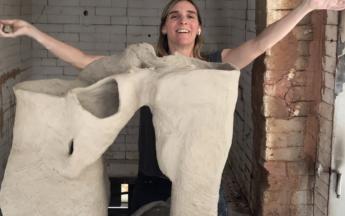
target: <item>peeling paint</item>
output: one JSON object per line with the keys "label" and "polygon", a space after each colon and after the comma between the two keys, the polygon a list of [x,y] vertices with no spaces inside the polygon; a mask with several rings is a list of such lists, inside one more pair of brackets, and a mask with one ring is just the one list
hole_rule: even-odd
{"label": "peeling paint", "polygon": [[288,74],[288,78],[287,78],[289,81],[295,78],[296,74],[296,69],[292,68],[292,70],[291,68]]}

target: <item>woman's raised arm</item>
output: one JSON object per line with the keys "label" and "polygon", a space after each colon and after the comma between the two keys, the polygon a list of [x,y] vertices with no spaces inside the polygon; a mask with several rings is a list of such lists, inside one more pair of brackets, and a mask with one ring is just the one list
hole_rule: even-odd
{"label": "woman's raised arm", "polygon": [[[21,20],[0,20],[0,37],[9,38],[14,38],[20,36],[27,36],[32,38],[42,45],[56,56],[65,62],[69,63],[79,69],[82,69],[92,62],[104,56],[95,56],[86,54],[80,50],[67,44],[62,42],[43,32],[39,30],[28,22]],[[9,26],[10,31],[6,31],[5,26]]]}
{"label": "woman's raised arm", "polygon": [[276,22],[270,25],[260,34],[256,38],[252,39],[233,49],[224,49],[222,52],[222,61],[226,63],[230,63],[236,66],[240,69],[248,65],[255,59],[282,39],[295,27],[302,18],[310,12],[314,10],[326,9],[329,10],[341,10],[345,9],[345,0],[304,0],[300,5],[289,13],[284,17]]}

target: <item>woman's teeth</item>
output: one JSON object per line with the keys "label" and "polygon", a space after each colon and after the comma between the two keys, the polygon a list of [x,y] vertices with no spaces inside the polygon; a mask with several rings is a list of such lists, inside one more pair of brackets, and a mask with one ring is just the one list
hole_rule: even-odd
{"label": "woman's teeth", "polygon": [[180,33],[189,33],[189,30],[183,29],[178,29],[177,32]]}

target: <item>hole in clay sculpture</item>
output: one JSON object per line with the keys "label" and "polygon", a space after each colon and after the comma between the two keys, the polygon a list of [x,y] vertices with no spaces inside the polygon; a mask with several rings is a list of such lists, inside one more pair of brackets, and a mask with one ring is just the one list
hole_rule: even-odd
{"label": "hole in clay sculpture", "polygon": [[84,16],[88,16],[88,10],[84,10],[83,13]]}
{"label": "hole in clay sculpture", "polygon": [[73,138],[69,144],[69,155],[72,155],[74,150],[74,143]]}
{"label": "hole in clay sculpture", "polygon": [[77,94],[77,97],[82,107],[89,112],[95,116],[99,118],[105,118],[113,115],[118,112],[119,106],[119,95],[117,82],[115,80],[111,80],[99,85],[95,86],[91,88],[84,90]]}

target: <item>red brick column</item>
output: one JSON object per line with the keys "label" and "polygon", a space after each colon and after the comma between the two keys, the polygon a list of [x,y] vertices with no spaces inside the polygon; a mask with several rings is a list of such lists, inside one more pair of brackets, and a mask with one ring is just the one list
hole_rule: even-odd
{"label": "red brick column", "polygon": [[[298,216],[305,215],[313,215],[314,199],[315,166],[317,155],[318,134],[320,130],[319,123],[318,107],[321,101],[322,73],[323,69],[322,62],[324,51],[326,12],[314,12],[299,23],[290,34],[266,53],[261,60],[261,68],[259,61],[254,68],[253,77],[253,93],[257,92],[254,96],[254,125],[256,125],[254,137],[255,145],[259,146],[258,161],[258,170],[261,174],[255,176],[254,181],[260,184],[260,196],[257,195],[258,199],[256,215]],[[258,26],[263,28],[283,16],[290,10],[298,5],[300,1],[282,0],[268,0],[263,4],[266,9],[266,20],[258,20]]]}

